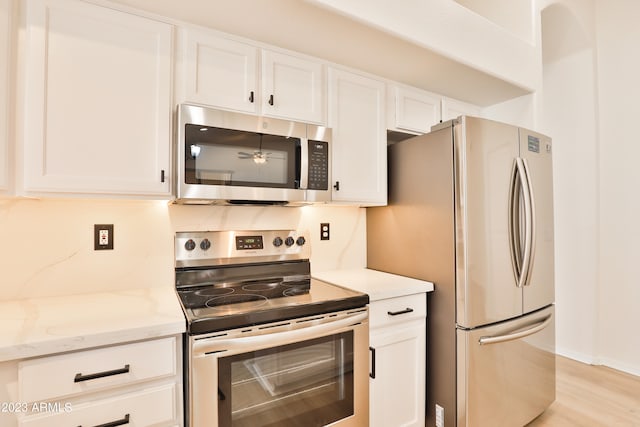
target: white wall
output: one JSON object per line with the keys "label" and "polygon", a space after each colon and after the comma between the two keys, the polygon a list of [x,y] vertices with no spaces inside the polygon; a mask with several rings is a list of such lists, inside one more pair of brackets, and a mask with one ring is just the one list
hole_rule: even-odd
{"label": "white wall", "polygon": [[497,104],[482,109],[482,116],[494,120],[500,121],[533,130],[538,130],[536,111],[535,107],[536,105],[537,94],[532,94],[519,97]]}
{"label": "white wall", "polygon": [[640,181],[640,141],[638,137],[638,123],[640,116],[640,46],[640,2],[633,0],[596,0],[599,90],[600,140],[600,276],[600,355],[604,364],[640,375],[640,342],[637,329],[640,322],[640,276],[637,271],[640,261],[640,195],[638,188]]}
{"label": "white wall", "polygon": [[640,375],[640,346],[635,326],[640,323],[640,291],[636,269],[640,256],[640,249],[635,242],[640,236],[640,199],[636,197],[640,174],[636,159],[640,158],[640,143],[636,140],[636,123],[640,114],[640,84],[640,57],[638,53],[640,3],[630,0],[548,0],[542,2],[542,43],[543,83],[539,101],[540,130],[554,137],[554,175],[556,214],[556,254],[557,344],[559,353],[586,362],[605,365]]}
{"label": "white wall", "polygon": [[486,18],[492,22],[504,28],[513,34],[532,44],[534,40],[534,19],[532,19],[532,0],[517,0],[513,1],[495,0],[484,0],[480,1],[474,0],[453,0],[457,3],[469,9]]}
{"label": "white wall", "polygon": [[[309,206],[301,208],[275,207],[244,207],[187,206],[169,205],[164,201],[25,199],[17,198],[0,200],[0,300],[17,299],[44,296],[54,296],[139,288],[174,286],[174,259],[173,236],[176,231],[230,230],[237,229],[294,229],[308,232],[310,237],[312,271],[345,268],[365,267],[366,261],[366,219],[364,208]],[[114,251],[93,251],[93,224],[114,223]],[[319,222],[329,222],[331,226],[331,241],[319,241]]]}
{"label": "white wall", "polygon": [[518,2],[521,6],[510,9],[518,12],[518,20],[527,22],[524,31],[530,37],[522,37],[523,30],[516,36],[511,28],[507,29],[503,24],[505,6],[496,1],[484,2],[482,6],[475,6],[475,12],[464,6],[473,3],[468,1],[436,0],[405,0],[400,3],[383,0],[307,0],[345,15],[356,20],[378,28],[452,59],[524,88],[534,90],[539,86],[540,66],[537,60],[535,42],[532,37],[533,8],[531,0],[522,0]]}
{"label": "white wall", "polygon": [[556,2],[542,11],[542,41],[543,82],[540,94],[539,130],[553,137],[556,273],[557,335],[557,353],[589,363],[597,363],[598,295],[598,189],[596,92],[594,27],[590,27],[593,3],[582,1],[579,7],[565,2]]}

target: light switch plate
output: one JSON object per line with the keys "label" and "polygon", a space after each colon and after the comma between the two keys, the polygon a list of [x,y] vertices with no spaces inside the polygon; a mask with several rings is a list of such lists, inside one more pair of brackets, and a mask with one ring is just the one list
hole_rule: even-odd
{"label": "light switch plate", "polygon": [[114,228],[113,224],[94,224],[94,250],[114,250]]}

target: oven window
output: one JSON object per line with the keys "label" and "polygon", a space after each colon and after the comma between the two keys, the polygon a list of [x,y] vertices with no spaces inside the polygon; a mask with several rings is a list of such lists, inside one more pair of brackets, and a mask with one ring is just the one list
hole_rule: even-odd
{"label": "oven window", "polygon": [[190,184],[223,185],[284,188],[299,188],[299,168],[296,161],[300,148],[300,139],[274,135],[265,135],[254,132],[241,131],[187,124],[185,130],[185,183]]}
{"label": "oven window", "polygon": [[218,359],[219,379],[219,426],[252,427],[323,426],[354,414],[353,335],[353,330],[343,333],[283,346],[226,357]]}

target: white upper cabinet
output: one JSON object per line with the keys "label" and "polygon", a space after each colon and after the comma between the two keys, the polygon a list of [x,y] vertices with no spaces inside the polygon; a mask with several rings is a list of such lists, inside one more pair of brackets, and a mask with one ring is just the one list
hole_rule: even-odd
{"label": "white upper cabinet", "polygon": [[385,101],[385,86],[383,82],[346,71],[329,68],[329,125],[332,129],[332,174],[334,185],[332,196],[333,201],[359,204],[365,206],[383,205],[387,203],[386,133],[384,99]]}
{"label": "white upper cabinet", "polygon": [[7,191],[9,186],[9,119],[8,115],[10,98],[9,93],[10,83],[9,85],[10,66],[13,62],[11,59],[11,48],[12,32],[11,17],[13,0],[0,0],[0,192]]}
{"label": "white upper cabinet", "polygon": [[178,97],[184,101],[243,112],[257,114],[259,110],[258,74],[257,69],[259,49],[253,46],[214,35],[207,31],[192,29],[184,29],[180,31],[181,47],[183,51],[181,56],[184,75],[181,81],[184,95]]}
{"label": "white upper cabinet", "polygon": [[258,47],[222,36],[215,32],[203,29],[185,28],[180,31],[180,42],[179,46],[181,62],[178,72],[182,73],[178,78],[178,102],[189,102],[212,107],[317,124],[325,124],[326,96],[325,67],[322,62]]}
{"label": "white upper cabinet", "polygon": [[267,50],[262,50],[262,109],[265,116],[290,119],[320,124],[324,124],[324,98],[325,84],[323,64],[298,57]]}
{"label": "white upper cabinet", "polygon": [[156,195],[169,195],[169,184],[172,110],[171,105],[173,27],[169,24],[75,0],[29,0],[26,4],[26,62],[25,109],[23,122],[24,144],[24,189],[28,192],[57,192]]}
{"label": "white upper cabinet", "polygon": [[481,115],[481,108],[475,105],[450,98],[442,97],[442,121],[450,120],[458,117],[462,115],[466,115],[473,116],[477,117]]}
{"label": "white upper cabinet", "polygon": [[440,96],[424,91],[406,86],[398,85],[388,85],[387,90],[388,103],[387,108],[387,125],[388,129],[399,131],[407,131],[413,133],[426,133],[430,131],[431,126],[439,123],[441,115],[440,106],[441,100]]}

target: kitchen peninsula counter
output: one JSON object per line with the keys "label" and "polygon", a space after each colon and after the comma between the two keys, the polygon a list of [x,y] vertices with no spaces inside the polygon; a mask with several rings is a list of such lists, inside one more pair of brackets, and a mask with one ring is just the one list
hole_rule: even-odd
{"label": "kitchen peninsula counter", "polygon": [[0,362],[84,349],[183,333],[185,329],[185,319],[174,289],[170,287],[163,287],[78,295],[37,298],[0,302]]}

